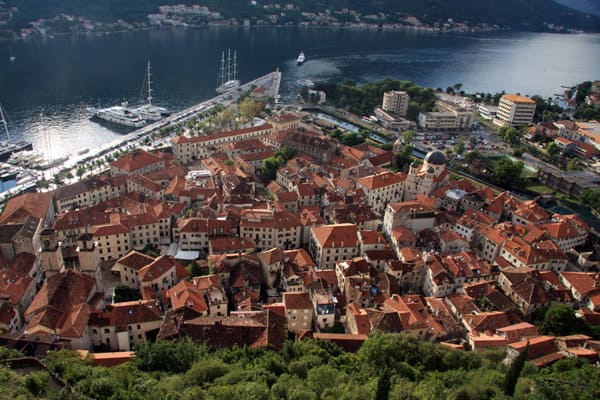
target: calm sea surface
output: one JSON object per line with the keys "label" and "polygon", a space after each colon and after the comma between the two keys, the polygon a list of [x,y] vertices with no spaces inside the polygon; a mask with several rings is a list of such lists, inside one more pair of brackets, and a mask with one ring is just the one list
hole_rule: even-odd
{"label": "calm sea surface", "polygon": [[[283,73],[281,93],[284,98],[294,99],[299,91],[298,79],[325,80],[353,80],[362,83],[387,77],[411,80],[425,86],[446,88],[460,81],[466,91],[496,92],[501,90],[547,96],[561,92],[561,85],[570,85],[586,80],[600,79],[600,35],[563,35],[530,33],[458,34],[442,34],[321,29],[277,28],[251,29],[208,28],[196,30],[146,31],[105,35],[63,36],[49,39],[0,44],[0,103],[6,111],[10,133],[33,141],[35,148],[56,155],[69,154],[86,147],[95,147],[120,135],[90,120],[88,107],[109,106],[127,100],[131,103],[139,102],[147,59],[152,63],[155,103],[177,110],[214,96],[222,49],[237,49],[239,78],[246,81],[279,68]],[[302,49],[308,60],[303,66],[296,66],[295,59]],[[17,58],[13,63],[8,60],[11,53]]]}

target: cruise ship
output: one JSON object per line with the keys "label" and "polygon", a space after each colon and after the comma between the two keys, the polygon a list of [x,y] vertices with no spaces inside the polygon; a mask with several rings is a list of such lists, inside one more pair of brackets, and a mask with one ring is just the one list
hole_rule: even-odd
{"label": "cruise ship", "polygon": [[297,65],[301,65],[305,62],[306,58],[304,53],[305,52],[301,51],[297,58]]}
{"label": "cruise ship", "polygon": [[219,93],[225,93],[238,88],[241,82],[237,78],[237,51],[234,50],[233,63],[232,65],[231,52],[229,48],[228,52],[227,63],[225,63],[224,51],[222,54],[218,86],[216,90]]}
{"label": "cruise ship", "polygon": [[141,128],[147,124],[145,120],[134,110],[129,108],[126,101],[119,106],[114,106],[102,109],[96,110],[93,117],[113,123],[135,128]]}

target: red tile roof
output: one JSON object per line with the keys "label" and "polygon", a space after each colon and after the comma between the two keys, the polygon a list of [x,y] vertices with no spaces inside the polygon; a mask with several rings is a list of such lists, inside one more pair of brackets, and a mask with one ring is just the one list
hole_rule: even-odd
{"label": "red tile roof", "polygon": [[140,149],[126,155],[111,163],[111,166],[113,166],[123,170],[129,173],[132,173],[153,164],[164,162],[161,158],[156,155],[141,149]]}
{"label": "red tile roof", "polygon": [[358,246],[357,226],[353,224],[337,224],[335,225],[327,225],[311,228],[312,233],[319,244],[323,248],[344,248],[342,247],[350,248]]}
{"label": "red tile roof", "polygon": [[53,194],[52,192],[45,192],[43,193],[27,193],[11,198],[6,204],[0,216],[0,224],[11,223],[23,223],[28,216],[33,216],[41,220],[45,219],[49,209]]}
{"label": "red tile roof", "polygon": [[283,302],[285,305],[286,310],[308,309],[312,309],[313,306],[308,293],[285,292],[283,295]]}
{"label": "red tile roof", "polygon": [[175,310],[186,307],[191,309],[201,314],[202,314],[208,311],[208,307],[204,298],[202,291],[197,286],[190,282],[185,281],[181,281],[166,292],[166,298],[170,301],[171,307]]}

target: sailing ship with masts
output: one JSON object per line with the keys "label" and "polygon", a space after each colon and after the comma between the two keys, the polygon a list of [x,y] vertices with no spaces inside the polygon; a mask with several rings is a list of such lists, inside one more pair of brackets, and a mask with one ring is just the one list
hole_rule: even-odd
{"label": "sailing ship with masts", "polygon": [[215,90],[219,93],[225,93],[238,88],[240,86],[240,82],[237,78],[237,52],[238,51],[234,50],[233,57],[233,65],[232,62],[231,53],[231,49],[228,49],[227,56],[227,62],[225,62],[225,53],[223,50],[222,54],[219,75],[218,86]]}

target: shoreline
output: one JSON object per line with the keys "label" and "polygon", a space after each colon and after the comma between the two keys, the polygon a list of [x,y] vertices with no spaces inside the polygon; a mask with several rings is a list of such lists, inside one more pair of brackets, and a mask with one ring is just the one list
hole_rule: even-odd
{"label": "shoreline", "polygon": [[92,31],[60,32],[48,34],[33,34],[27,37],[0,38],[0,43],[13,43],[22,41],[45,40],[57,37],[82,36],[94,35],[99,37],[114,34],[133,33],[147,31],[199,30],[208,28],[213,29],[238,29],[249,30],[272,29],[290,29],[368,31],[395,32],[437,34],[478,34],[501,33],[523,33],[569,35],[600,35],[600,31],[596,32],[574,31],[567,32],[563,31],[539,30],[518,30],[508,27],[473,28],[469,29],[455,28],[448,29],[425,26],[391,25],[371,25],[367,24],[351,25],[305,25],[301,24],[289,25],[274,24],[270,25],[252,25],[248,26],[241,24],[218,24],[214,23],[201,25],[151,25],[129,29],[123,29],[108,31]]}

